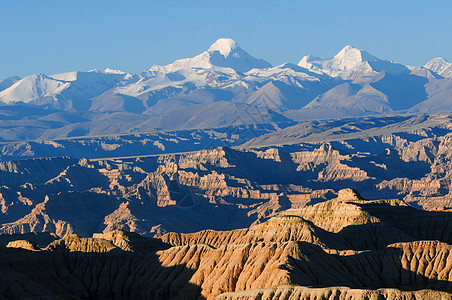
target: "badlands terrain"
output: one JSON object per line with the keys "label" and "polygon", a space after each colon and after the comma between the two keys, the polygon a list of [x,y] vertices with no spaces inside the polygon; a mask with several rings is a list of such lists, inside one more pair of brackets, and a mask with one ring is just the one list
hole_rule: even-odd
{"label": "badlands terrain", "polygon": [[[451,131],[450,115],[371,118],[356,120],[320,121],[300,124],[257,137],[240,146],[232,147],[220,147],[183,153],[116,158],[80,159],[69,157],[39,158],[0,162],[0,205],[1,211],[0,233],[11,234],[34,232],[51,232],[60,237],[74,233],[86,237],[96,233],[120,229],[150,236],[167,232],[192,232],[205,229],[230,230],[261,223],[289,208],[297,208],[335,198],[338,190],[346,186],[358,189],[364,197],[371,199],[402,199],[415,208],[434,211],[449,210],[452,206],[451,182],[452,168]],[[278,140],[280,145],[269,146]]]}
{"label": "badlands terrain", "polygon": [[80,237],[74,234],[59,238],[50,234],[15,235],[0,240],[3,245],[0,249],[0,297],[7,299],[27,298],[78,299],[327,299],[449,299],[452,291],[452,213],[419,211],[400,200],[364,200],[355,189],[342,189],[334,199],[302,208],[285,210],[265,222],[241,229],[226,231],[207,230],[189,234],[177,233],[158,234],[153,239],[119,230],[95,234],[91,237]]}

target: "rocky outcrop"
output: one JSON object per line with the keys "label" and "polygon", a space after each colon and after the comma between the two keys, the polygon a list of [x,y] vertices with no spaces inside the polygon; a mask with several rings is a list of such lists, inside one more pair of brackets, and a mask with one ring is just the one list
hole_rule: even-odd
{"label": "rocky outcrop", "polygon": [[62,239],[55,241],[49,245],[46,249],[50,251],[61,250],[67,250],[73,252],[108,252],[118,248],[110,241],[100,238],[81,238],[74,234],[69,234]]}
{"label": "rocky outcrop", "polygon": [[34,251],[39,249],[37,245],[27,240],[17,240],[9,242],[6,246],[8,248],[19,248],[23,249],[30,250]]}

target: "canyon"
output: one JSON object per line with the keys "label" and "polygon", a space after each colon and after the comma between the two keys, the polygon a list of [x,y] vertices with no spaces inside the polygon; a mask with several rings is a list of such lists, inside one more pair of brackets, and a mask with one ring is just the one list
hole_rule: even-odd
{"label": "canyon", "polygon": [[[451,186],[451,138],[449,116],[402,118],[402,122],[396,117],[394,122],[386,118],[382,126],[374,127],[378,119],[343,122],[326,122],[315,126],[323,131],[313,132],[311,127],[304,131],[297,125],[254,138],[240,146],[199,150],[185,153],[170,153],[136,157],[81,159],[69,157],[41,158],[0,162],[0,196],[1,217],[0,232],[6,234],[37,232],[50,232],[61,237],[71,233],[89,237],[96,232],[106,232],[118,229],[134,232],[147,236],[168,232],[192,232],[206,229],[231,230],[261,223],[289,208],[299,208],[334,198],[341,187],[348,186],[360,190],[364,198],[402,199],[416,208],[433,211],[447,210],[452,207]],[[282,141],[280,145],[268,146],[274,140]],[[409,129],[401,130],[404,122]]]}

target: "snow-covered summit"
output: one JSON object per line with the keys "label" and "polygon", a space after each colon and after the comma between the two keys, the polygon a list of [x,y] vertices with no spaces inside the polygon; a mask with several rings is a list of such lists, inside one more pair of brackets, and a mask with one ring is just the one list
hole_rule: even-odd
{"label": "snow-covered summit", "polygon": [[246,72],[254,68],[261,69],[271,67],[271,64],[261,59],[258,59],[252,56],[242,49],[240,47],[234,40],[227,38],[220,38],[215,43],[210,46],[208,50],[192,58],[189,58],[177,60],[173,63],[163,67],[161,66],[152,66],[150,71],[155,71],[168,73],[177,71],[182,69],[197,68],[205,69],[226,68],[230,68],[239,72]]}
{"label": "snow-covered summit", "polygon": [[229,38],[220,38],[213,44],[209,47],[208,52],[213,52],[217,51],[219,52],[225,57],[229,56],[235,49],[240,48],[238,44],[233,40]]}
{"label": "snow-covered summit", "polygon": [[440,71],[443,69],[448,67],[448,66],[452,64],[448,62],[442,57],[438,57],[429,61],[424,67],[436,72],[436,71]]}
{"label": "snow-covered summit", "polygon": [[341,77],[347,79],[354,75],[354,71],[361,70],[361,72],[372,72],[372,69],[367,62],[373,61],[377,61],[378,59],[367,52],[360,50],[349,45],[347,45],[334,56],[333,58],[324,60],[320,58],[309,55],[302,58],[298,64],[300,66],[311,70],[315,72],[324,73],[334,77]]}
{"label": "snow-covered summit", "polygon": [[63,81],[57,80],[51,77],[49,77],[43,74],[35,74],[26,77],[20,80],[8,88],[0,92],[0,101],[7,104],[11,104],[19,102],[27,103],[39,98],[44,97],[53,97],[57,93],[67,88],[70,84]]}
{"label": "snow-covered summit", "polygon": [[72,102],[89,98],[117,85],[121,81],[125,78],[126,73],[108,72],[101,70],[92,70],[88,72],[76,71],[56,74],[48,76],[44,74],[36,74],[27,76],[0,92],[0,102],[7,104],[13,104],[17,102],[43,104],[51,104],[55,102]]}
{"label": "snow-covered summit", "polygon": [[437,57],[428,62],[424,67],[446,78],[452,78],[452,63],[447,62],[443,57]]}
{"label": "snow-covered summit", "polygon": [[305,56],[299,61],[298,66],[309,69],[312,65],[311,62],[319,61],[322,60],[321,58],[314,56],[310,54]]}
{"label": "snow-covered summit", "polygon": [[378,59],[372,55],[367,52],[353,47],[348,45],[342,49],[339,53],[334,56],[333,61],[338,67],[338,68],[349,69],[353,68],[365,62],[377,61]]}
{"label": "snow-covered summit", "polygon": [[351,79],[363,76],[374,74],[381,71],[398,74],[409,71],[407,67],[393,62],[381,60],[367,52],[348,45],[341,50],[331,59],[322,59],[309,55],[302,58],[298,64],[300,66],[315,72],[327,74],[334,77],[340,77],[344,79]]}

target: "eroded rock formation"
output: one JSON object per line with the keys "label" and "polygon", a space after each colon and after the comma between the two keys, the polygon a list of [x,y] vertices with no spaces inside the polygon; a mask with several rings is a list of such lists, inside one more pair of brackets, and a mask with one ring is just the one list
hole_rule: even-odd
{"label": "eroded rock formation", "polygon": [[265,222],[247,228],[228,231],[210,230],[187,234],[169,233],[152,238],[117,230],[107,233],[98,233],[88,239],[69,234],[41,249],[25,250],[22,241],[9,242],[17,248],[0,248],[0,295],[7,298],[29,297],[33,296],[111,299],[266,299],[450,299],[452,290],[452,212],[426,212],[411,207],[402,200],[365,200],[353,189],[340,190],[335,199],[302,208],[285,210]]}
{"label": "eroded rock formation", "polygon": [[[233,149],[226,147],[181,154],[173,154],[145,157],[94,160],[66,158],[36,159],[0,163],[0,232],[7,234],[50,231],[62,237],[69,233],[87,237],[96,232],[107,232],[120,229],[150,236],[167,232],[194,232],[206,229],[227,230],[247,227],[264,222],[281,211],[291,208],[295,209],[334,198],[343,186],[358,188],[366,198],[398,198],[415,207],[435,211],[448,210],[452,205],[452,169],[451,134],[438,137],[425,138],[403,143],[394,137],[380,140],[355,140],[316,144],[307,144],[251,149]],[[374,145],[390,147],[382,152],[371,153],[359,151]]]}

